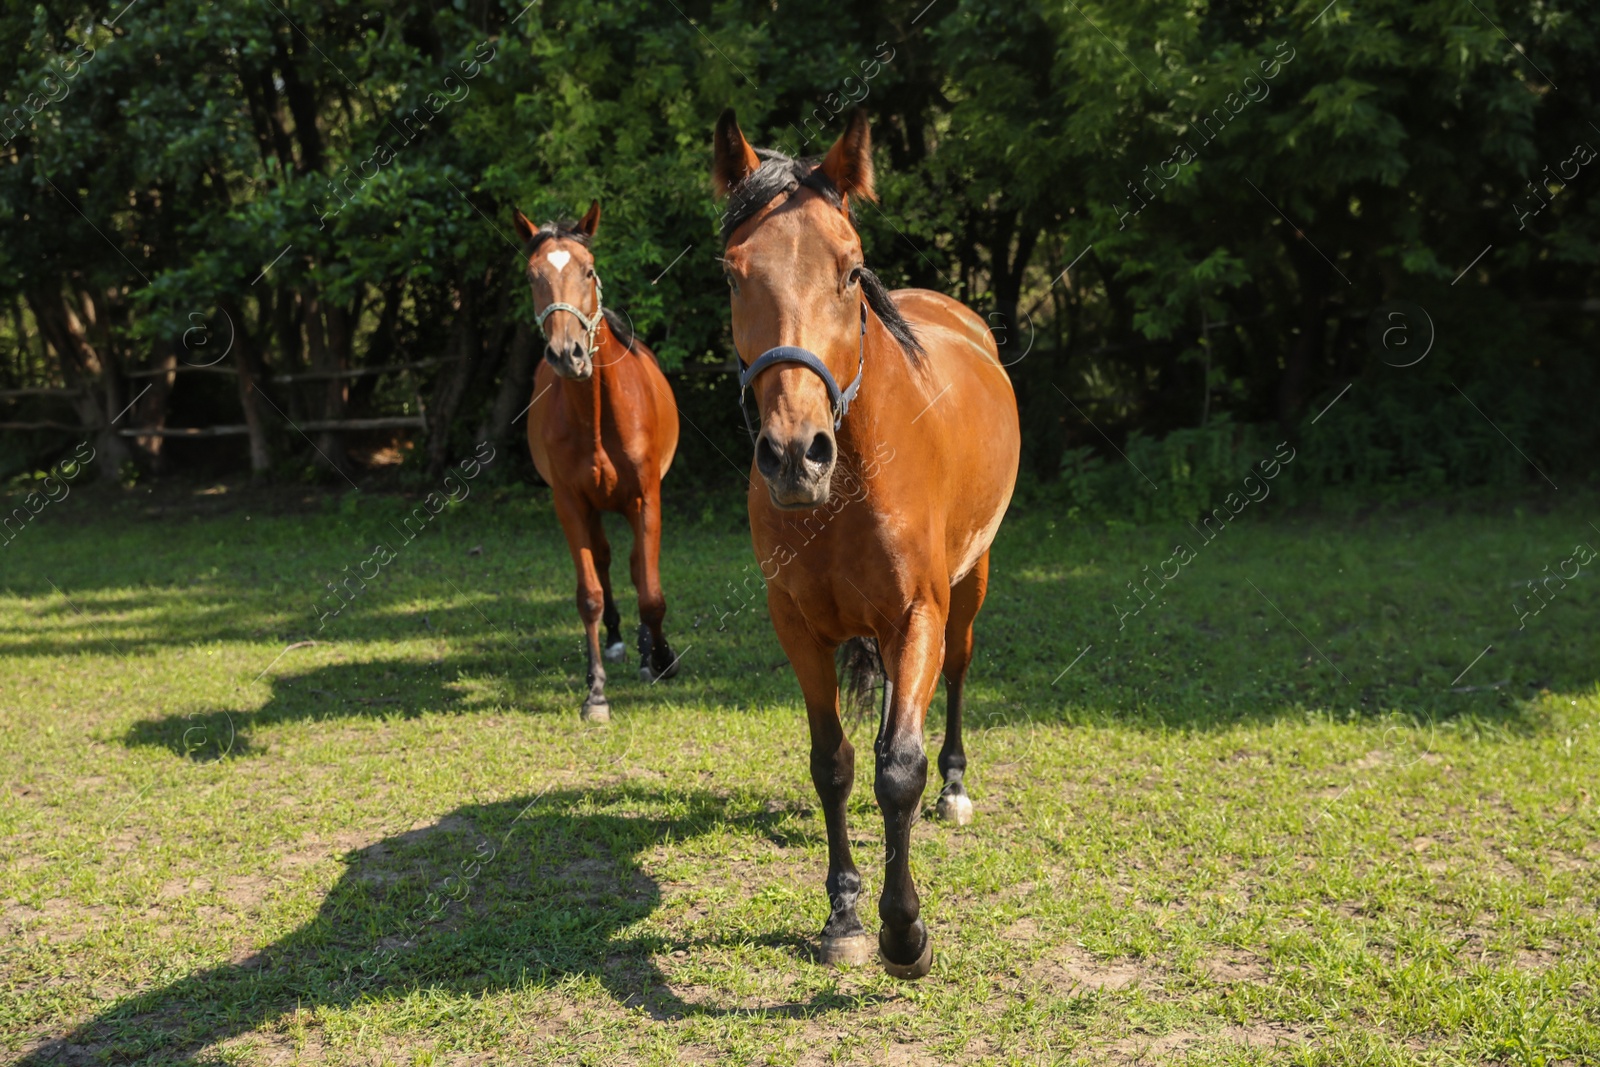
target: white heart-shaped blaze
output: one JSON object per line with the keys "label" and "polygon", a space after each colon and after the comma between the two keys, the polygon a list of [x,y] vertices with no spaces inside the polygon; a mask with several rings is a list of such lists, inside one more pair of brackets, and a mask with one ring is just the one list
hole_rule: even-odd
{"label": "white heart-shaped blaze", "polygon": [[547,253],[547,260],[555,267],[558,272],[562,271],[571,258],[571,254],[563,250],[559,250]]}

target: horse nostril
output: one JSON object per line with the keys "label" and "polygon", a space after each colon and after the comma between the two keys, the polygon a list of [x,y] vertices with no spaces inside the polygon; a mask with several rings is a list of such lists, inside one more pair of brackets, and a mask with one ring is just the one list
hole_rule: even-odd
{"label": "horse nostril", "polygon": [[756,462],[758,470],[764,477],[770,479],[774,478],[780,473],[782,466],[781,455],[773,445],[769,435],[763,434],[759,439],[756,450]]}
{"label": "horse nostril", "polygon": [[585,361],[587,354],[581,343],[559,348],[553,345],[546,346],[545,360],[559,371],[564,367],[575,370],[581,370]]}
{"label": "horse nostril", "polygon": [[831,463],[834,457],[834,441],[831,434],[824,432],[818,432],[806,452],[804,457],[808,462],[819,467],[826,467]]}

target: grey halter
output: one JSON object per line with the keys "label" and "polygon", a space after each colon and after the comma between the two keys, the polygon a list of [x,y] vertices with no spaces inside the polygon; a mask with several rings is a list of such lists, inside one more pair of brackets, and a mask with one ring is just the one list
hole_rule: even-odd
{"label": "grey halter", "polygon": [[548,335],[545,329],[545,321],[554,312],[559,310],[571,313],[580,321],[587,333],[589,356],[594,357],[596,335],[604,317],[603,308],[603,288],[599,274],[594,275],[596,309],[592,317],[585,315],[578,307],[562,302],[552,302],[536,315],[536,324],[548,342]]}

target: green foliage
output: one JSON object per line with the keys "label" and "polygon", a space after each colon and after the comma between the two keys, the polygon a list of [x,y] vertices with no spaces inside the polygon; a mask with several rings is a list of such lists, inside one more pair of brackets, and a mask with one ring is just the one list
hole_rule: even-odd
{"label": "green foliage", "polygon": [[1141,522],[1191,521],[1221,506],[1229,493],[1244,495],[1243,481],[1258,464],[1272,459],[1275,451],[1268,435],[1259,428],[1235,425],[1224,416],[1205,427],[1181,429],[1157,439],[1136,432],[1106,458],[1090,447],[1071,448],[1063,457],[1059,480],[1053,487],[1030,482],[1024,490],[1024,501],[1064,507],[1068,516],[1088,520],[1117,520]]}
{"label": "green foliage", "polygon": [[[116,16],[85,1],[0,11],[0,44],[15,61],[0,77],[0,205],[0,385],[86,384],[93,403],[73,413],[66,398],[4,401],[15,419],[108,420],[142,385],[127,372],[194,357],[199,338],[235,338],[228,360],[269,375],[460,358],[471,372],[436,365],[331,394],[319,385],[266,383],[262,395],[293,420],[393,414],[421,395],[435,424],[425,452],[436,461],[483,435],[511,440],[528,373],[511,355],[529,337],[530,311],[509,221],[514,206],[538,220],[577,216],[596,198],[605,212],[595,247],[611,301],[674,370],[731,359],[708,167],[710,126],[732,104],[752,142],[817,155],[855,103],[873,114],[880,202],[854,204],[869,259],[887,280],[956,294],[1031,350],[1016,364],[1030,473],[1051,482],[1076,447],[1112,454],[1061,394],[1131,452],[1221,417],[1319,441],[1305,470],[1330,483],[1453,486],[1524,480],[1531,471],[1493,456],[1481,428],[1426,392],[1460,388],[1541,468],[1587,470],[1600,442],[1582,400],[1590,371],[1569,354],[1593,349],[1600,168],[1574,165],[1576,145],[1600,142],[1590,70],[1600,49],[1600,11],[1587,4],[1333,3],[1050,5],[879,0],[822,11],[746,0],[660,5],[637,0],[478,0],[372,8],[333,0],[219,7],[190,0],[144,0]],[[1405,384],[1366,389],[1389,371],[1365,339],[1367,315],[1398,298],[1427,305],[1440,333],[1439,353]],[[690,389],[684,467],[710,482],[741,447],[727,382]],[[136,407],[132,420],[239,423],[241,397],[186,374]],[[281,416],[265,409],[272,453],[319,459]],[[1502,356],[1532,372],[1516,380],[1480,356],[1489,307]],[[168,442],[176,461],[243,463],[228,440],[220,450]],[[1348,426],[1308,421],[1351,380]],[[1127,514],[1193,510],[1189,497],[1168,506],[1130,498]],[[25,458],[43,445],[31,437],[6,449]]]}

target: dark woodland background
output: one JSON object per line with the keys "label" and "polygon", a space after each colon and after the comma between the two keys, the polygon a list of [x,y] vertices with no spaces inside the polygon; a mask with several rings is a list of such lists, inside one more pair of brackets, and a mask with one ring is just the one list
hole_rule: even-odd
{"label": "dark woodland background", "polygon": [[90,440],[95,478],[253,475],[283,482],[426,476],[485,439],[510,444],[512,477],[529,478],[520,417],[540,348],[509,220],[514,205],[536,220],[575,216],[598,198],[605,212],[595,247],[609,303],[624,310],[670,371],[686,423],[674,481],[685,490],[736,489],[749,450],[738,411],[708,170],[714,117],[732,104],[752,142],[809,155],[826,151],[853,105],[871,114],[882,204],[857,209],[870,262],[889,283],[951,292],[989,317],[1018,388],[1025,429],[1023,489],[1072,507],[1144,517],[1196,509],[1282,439],[1295,442],[1295,493],[1353,492],[1367,498],[1528,489],[1591,474],[1597,441],[1595,336],[1600,6],[1581,2],[1046,3],[949,0],[845,4],[604,0],[389,2],[140,0],[129,6],[4,4],[0,182],[0,478],[30,478]]}

